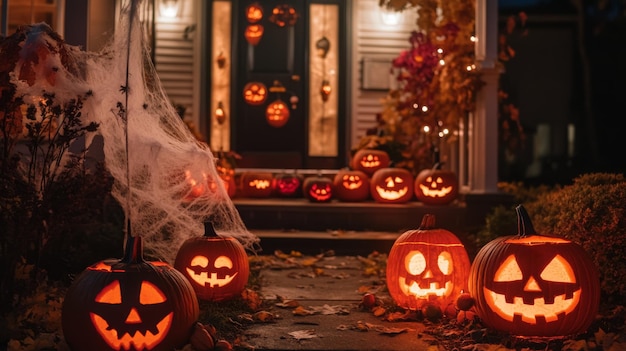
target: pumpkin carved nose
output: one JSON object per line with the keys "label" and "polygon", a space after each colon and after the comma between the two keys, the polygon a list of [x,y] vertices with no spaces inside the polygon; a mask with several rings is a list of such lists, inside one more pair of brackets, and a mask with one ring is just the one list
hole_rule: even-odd
{"label": "pumpkin carved nose", "polygon": [[430,269],[428,269],[423,276],[423,278],[432,278],[433,276],[433,275]]}
{"label": "pumpkin carved nose", "polygon": [[533,291],[538,292],[536,291],[541,291],[541,289],[534,278],[532,277],[530,277],[530,278],[524,287],[524,291]]}
{"label": "pumpkin carved nose", "polygon": [[137,324],[142,323],[142,321],[136,308],[132,308],[129,314],[126,319],[125,323],[130,324]]}

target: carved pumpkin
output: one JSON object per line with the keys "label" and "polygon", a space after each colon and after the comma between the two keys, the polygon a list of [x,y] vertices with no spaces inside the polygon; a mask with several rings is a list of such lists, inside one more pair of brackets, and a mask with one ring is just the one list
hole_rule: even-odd
{"label": "carved pumpkin", "polygon": [[175,259],[174,267],[184,275],[189,280],[199,299],[214,301],[219,301],[233,298],[241,294],[247,283],[249,275],[249,262],[244,246],[235,238],[218,236],[211,222],[205,222],[205,236],[187,239],[180,248]]}
{"label": "carved pumpkin", "polygon": [[372,149],[359,149],[353,156],[351,160],[351,165],[353,169],[362,171],[371,177],[374,173],[376,171],[382,168],[386,168],[390,166],[390,158],[387,152],[382,150]]}
{"label": "carved pumpkin", "polygon": [[263,17],[263,9],[260,5],[260,4],[256,2],[251,4],[246,8],[246,19],[247,19],[249,23],[256,23],[260,21]]}
{"label": "carved pumpkin", "polygon": [[245,38],[250,45],[257,46],[260,41],[261,40],[264,33],[264,29],[263,25],[257,24],[251,24],[246,27],[246,29],[244,35]]}
{"label": "carved pumpkin", "polygon": [[244,197],[261,198],[266,198],[271,196],[273,192],[273,181],[274,177],[271,172],[255,172],[251,171],[249,172],[244,172],[241,176],[241,192]]}
{"label": "carved pumpkin", "polygon": [[471,267],[469,283],[469,292],[475,300],[477,313],[486,325],[494,329],[521,336],[534,336],[543,337],[566,336],[585,332],[594,319],[599,307],[600,291],[599,275],[593,262],[580,245],[562,238],[536,234],[525,208],[521,205],[516,208],[518,221],[518,235],[500,237],[486,244],[477,254]]}
{"label": "carved pumpkin", "polygon": [[307,177],[304,181],[303,186],[303,192],[304,196],[312,202],[329,202],[332,200],[334,193],[333,182],[331,178],[320,175]]}
{"label": "carved pumpkin", "polygon": [[294,197],[298,197],[302,195],[302,185],[303,181],[301,176],[294,172],[292,173],[283,172],[275,176],[273,188],[275,193],[278,197],[285,197],[289,198]]}
{"label": "carved pumpkin", "polygon": [[266,101],[267,97],[268,91],[266,87],[263,83],[259,82],[248,82],[244,87],[243,93],[244,99],[248,104],[253,105],[261,105]]}
{"label": "carved pumpkin", "polygon": [[196,294],[187,279],[179,272],[165,262],[149,262],[143,260],[141,238],[128,235],[124,258],[103,260],[85,269],[72,284],[66,294],[62,308],[62,325],[64,338],[72,350],[170,350],[182,347],[189,339],[199,315],[199,309]]}
{"label": "carved pumpkin", "polygon": [[282,4],[273,8],[272,13],[269,18],[269,21],[275,24],[280,27],[291,26],[295,25],[299,16],[295,9],[291,6],[286,4]]}
{"label": "carved pumpkin", "polygon": [[383,203],[405,203],[409,201],[413,198],[414,192],[413,188],[414,182],[412,174],[407,170],[403,168],[391,167],[378,169],[373,175],[370,181],[370,192],[372,197],[376,202]]}
{"label": "carved pumpkin", "polygon": [[289,107],[286,103],[279,99],[278,99],[271,103],[270,103],[266,109],[266,119],[269,125],[275,127],[281,127],[285,125],[289,119],[290,115]]}
{"label": "carved pumpkin", "polygon": [[448,230],[435,228],[435,216],[427,213],[422,219],[419,229],[407,231],[397,238],[392,247],[388,256],[386,271],[386,282],[390,295],[399,306],[407,309],[418,310],[428,305],[437,306],[442,310],[450,304],[454,303],[463,290],[467,290],[467,281],[470,269],[470,260],[464,246],[456,235]]}
{"label": "carved pumpkin", "polygon": [[454,172],[440,169],[439,163],[433,169],[426,169],[419,172],[415,179],[414,188],[416,198],[423,203],[433,205],[445,205],[455,200],[458,194],[458,178]]}
{"label": "carved pumpkin", "polygon": [[339,170],[335,176],[333,182],[336,196],[340,201],[353,202],[364,201],[370,198],[370,181],[368,176],[363,171],[346,169]]}

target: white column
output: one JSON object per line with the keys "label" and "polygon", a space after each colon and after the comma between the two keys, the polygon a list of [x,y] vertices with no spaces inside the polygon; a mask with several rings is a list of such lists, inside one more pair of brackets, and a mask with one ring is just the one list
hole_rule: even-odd
{"label": "white column", "polygon": [[477,39],[475,49],[477,69],[481,72],[485,85],[477,94],[476,111],[470,116],[469,137],[469,191],[475,193],[497,193],[498,171],[498,120],[497,115],[498,103],[497,98],[499,71],[497,56],[498,15],[497,0],[478,0],[476,8],[476,35]]}

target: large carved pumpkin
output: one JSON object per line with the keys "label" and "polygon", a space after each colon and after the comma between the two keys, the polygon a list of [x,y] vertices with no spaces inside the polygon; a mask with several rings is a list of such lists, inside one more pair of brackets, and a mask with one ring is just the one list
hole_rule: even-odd
{"label": "large carved pumpkin", "polygon": [[470,260],[464,246],[455,234],[447,230],[435,227],[435,216],[427,213],[422,219],[419,229],[407,231],[397,238],[392,247],[388,256],[386,271],[386,283],[390,295],[398,305],[406,309],[419,310],[428,304],[438,307],[442,310],[450,304],[454,303],[463,290],[467,290],[467,283],[470,267]]}
{"label": "large carved pumpkin", "polygon": [[103,260],[85,269],[72,284],[66,294],[62,308],[62,325],[64,338],[72,350],[171,350],[182,347],[188,340],[199,315],[199,309],[196,294],[187,279],[179,272],[165,262],[153,262],[143,261],[141,238],[128,235],[124,258]]}
{"label": "large carved pumpkin", "polygon": [[312,202],[330,202],[334,195],[333,179],[322,175],[320,175],[306,177],[303,184],[303,195]]}
{"label": "large carved pumpkin", "polygon": [[353,156],[351,160],[351,168],[362,171],[371,177],[374,173],[376,171],[380,169],[389,167],[391,162],[388,153],[382,150],[372,149],[359,149]]}
{"label": "large carved pumpkin", "polygon": [[521,205],[516,208],[519,231],[518,235],[500,237],[486,244],[477,254],[471,267],[469,283],[469,292],[475,299],[477,313],[486,325],[494,329],[521,336],[531,336],[546,337],[565,336],[585,332],[593,321],[598,310],[600,295],[600,284],[597,270],[589,256],[578,244],[562,238],[536,234],[525,208]]}
{"label": "large carved pumpkin", "polygon": [[336,196],[340,201],[353,202],[364,201],[370,198],[370,179],[364,172],[357,170],[346,169],[339,170],[335,176],[333,182]]}
{"label": "large carved pumpkin", "polygon": [[376,202],[383,203],[405,203],[409,201],[413,198],[414,194],[413,185],[414,187],[414,180],[412,174],[406,169],[394,167],[378,169],[371,178],[370,183],[370,192],[372,197]]}
{"label": "large carved pumpkin", "polygon": [[240,295],[247,283],[250,271],[248,257],[244,247],[237,239],[230,237],[222,237],[217,234],[211,222],[206,222],[205,227],[205,236],[187,239],[180,248],[175,259],[174,267],[183,274],[191,283],[199,299],[214,301],[227,300]]}
{"label": "large carved pumpkin", "polygon": [[431,169],[426,169],[419,172],[415,179],[414,187],[414,191],[417,199],[425,204],[436,205],[443,205],[448,204],[455,200],[458,194],[458,190],[459,184],[458,179],[455,173],[449,170],[442,170],[438,164]]}
{"label": "large carved pumpkin", "polygon": [[273,192],[272,186],[274,177],[271,172],[250,171],[242,173],[240,180],[241,182],[241,190],[242,196],[246,197],[259,198],[266,198],[271,196]]}

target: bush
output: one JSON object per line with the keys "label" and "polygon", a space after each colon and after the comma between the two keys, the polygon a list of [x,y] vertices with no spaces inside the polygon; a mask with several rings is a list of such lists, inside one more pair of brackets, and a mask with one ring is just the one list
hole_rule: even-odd
{"label": "bush", "polygon": [[538,233],[561,236],[580,244],[592,258],[599,270],[601,281],[601,289],[606,302],[616,302],[623,301],[626,297],[626,282],[624,278],[626,274],[626,180],[622,174],[592,173],[578,176],[571,185],[561,187],[549,192],[541,193],[536,201],[524,205],[527,209],[533,221],[534,226]]}

